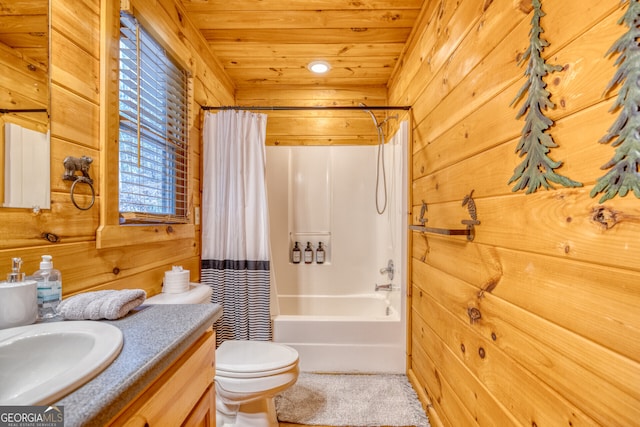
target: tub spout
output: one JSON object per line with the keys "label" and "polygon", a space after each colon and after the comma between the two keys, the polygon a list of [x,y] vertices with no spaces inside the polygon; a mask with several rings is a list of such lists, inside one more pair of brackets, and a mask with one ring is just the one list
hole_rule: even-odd
{"label": "tub spout", "polygon": [[386,284],[376,284],[375,287],[375,291],[392,291],[394,288],[394,286],[390,283]]}

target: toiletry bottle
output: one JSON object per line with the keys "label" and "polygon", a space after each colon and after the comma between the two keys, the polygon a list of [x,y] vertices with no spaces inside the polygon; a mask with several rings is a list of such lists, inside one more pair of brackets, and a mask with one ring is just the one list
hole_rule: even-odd
{"label": "toiletry bottle", "polygon": [[11,259],[12,263],[12,271],[8,273],[6,282],[0,282],[0,329],[10,328],[32,324],[38,319],[37,293],[36,282],[33,280],[25,280],[25,273],[20,271],[22,264],[22,258],[16,257]]}
{"label": "toiletry bottle", "polygon": [[22,258],[12,258],[12,272],[7,274],[7,282],[10,283],[25,282],[25,273],[20,271],[22,264]]}
{"label": "toiletry bottle", "polygon": [[299,247],[299,242],[295,242],[294,249],[293,247],[292,254],[292,262],[296,264],[300,263],[301,261],[301,251]]}
{"label": "toiletry bottle", "polygon": [[307,242],[307,245],[304,251],[304,261],[307,265],[308,264],[312,263],[313,259],[313,250],[311,247],[311,246],[310,242]]}
{"label": "toiletry bottle", "polygon": [[316,263],[321,264],[323,264],[325,260],[325,251],[323,247],[323,243],[319,241],[319,245],[317,250],[316,251]]}
{"label": "toiletry bottle", "polygon": [[43,255],[40,264],[40,269],[35,272],[31,278],[37,282],[37,290],[38,312],[40,318],[45,319],[57,316],[56,309],[61,300],[62,294],[62,289],[61,274],[59,270],[53,268],[52,257],[49,255]]}

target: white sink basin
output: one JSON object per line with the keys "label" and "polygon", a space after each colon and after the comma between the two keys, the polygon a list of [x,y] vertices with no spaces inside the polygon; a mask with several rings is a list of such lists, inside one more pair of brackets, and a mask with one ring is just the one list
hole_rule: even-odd
{"label": "white sink basin", "polygon": [[107,367],[119,355],[123,342],[122,332],[116,327],[106,323],[91,321],[61,321],[10,328],[0,331],[0,405],[47,405],[53,403],[91,379]]}

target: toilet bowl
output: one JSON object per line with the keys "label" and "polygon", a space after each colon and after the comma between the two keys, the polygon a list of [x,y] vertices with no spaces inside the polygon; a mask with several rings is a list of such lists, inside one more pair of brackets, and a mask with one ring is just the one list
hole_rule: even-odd
{"label": "toilet bowl", "polygon": [[[216,427],[278,427],[273,397],[295,383],[298,377],[298,354],[296,350],[288,346],[267,341],[237,341],[224,341],[216,351],[215,359],[216,367],[215,381],[216,397]],[[147,304],[194,304],[210,302],[211,290],[209,286],[191,283],[188,291],[176,294],[163,293],[149,298],[144,302]]]}
{"label": "toilet bowl", "polygon": [[266,341],[224,341],[216,351],[216,369],[215,382],[216,390],[217,426],[278,427],[273,397],[295,383],[298,377],[298,352],[292,348],[284,345]]}

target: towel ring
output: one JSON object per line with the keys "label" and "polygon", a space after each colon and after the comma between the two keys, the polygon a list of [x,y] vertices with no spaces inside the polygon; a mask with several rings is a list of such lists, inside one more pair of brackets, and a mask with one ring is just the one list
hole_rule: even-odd
{"label": "towel ring", "polygon": [[[88,210],[94,205],[96,196],[94,188],[91,180],[86,178],[82,176],[78,176],[73,182],[70,189],[70,197],[73,204],[77,209],[82,210]],[[86,183],[89,187],[91,191],[92,197],[90,202],[88,206],[84,207],[79,206],[75,200],[74,191],[75,193],[75,187],[78,182]]]}
{"label": "towel ring", "polygon": [[[61,179],[73,182],[70,189],[70,197],[73,204],[78,210],[88,210],[95,204],[95,190],[93,186],[93,181],[90,176],[89,173],[90,166],[93,161],[91,157],[84,155],[78,158],[71,156],[67,156],[63,161],[65,172]],[[88,184],[91,190],[92,198],[88,206],[84,207],[79,206],[75,200],[75,187],[78,182],[82,182]],[[82,175],[76,175],[76,172],[80,172]]]}

